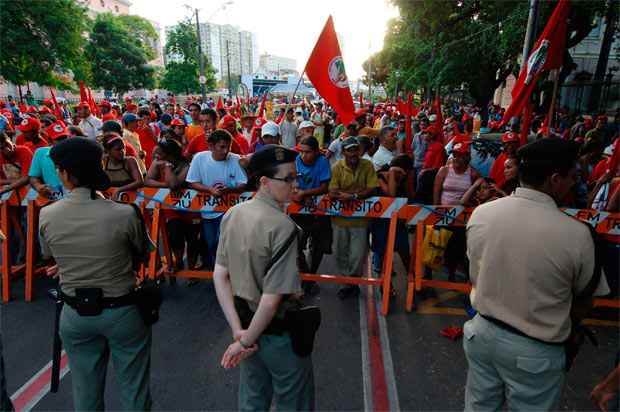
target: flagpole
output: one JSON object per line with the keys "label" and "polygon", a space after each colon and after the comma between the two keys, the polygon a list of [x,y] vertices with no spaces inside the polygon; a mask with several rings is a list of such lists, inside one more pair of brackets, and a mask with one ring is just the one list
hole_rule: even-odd
{"label": "flagpole", "polygon": [[551,103],[548,114],[549,118],[549,127],[551,127],[553,123],[554,107],[555,109],[556,98],[559,85],[560,69],[555,69],[554,72],[555,75],[553,91]]}
{"label": "flagpole", "polygon": [[303,79],[303,75],[305,72],[305,68],[304,70],[301,74],[293,93],[291,97],[291,101],[287,104],[285,112],[286,115],[286,113],[289,109],[291,105],[291,103],[294,99],[297,91]]}

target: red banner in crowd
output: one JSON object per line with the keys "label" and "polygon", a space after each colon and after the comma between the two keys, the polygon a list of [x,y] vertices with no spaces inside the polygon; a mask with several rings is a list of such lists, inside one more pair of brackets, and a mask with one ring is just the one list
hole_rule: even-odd
{"label": "red banner in crowd", "polygon": [[564,53],[567,31],[567,21],[569,10],[569,0],[559,0],[559,1],[542,34],[536,43],[526,62],[512,91],[512,101],[505,113],[500,126],[505,125],[512,117],[517,116],[522,112],[534,89],[537,81],[541,73],[546,70],[557,69],[561,67]]}
{"label": "red banner in crowd", "polygon": [[336,34],[332,17],[329,16],[324,28],[312,52],[304,70],[310,80],[320,95],[331,105],[341,118],[344,124],[349,124],[354,118],[355,109],[346,73],[341,51]]}
{"label": "red banner in crowd", "polygon": [[62,112],[58,103],[54,92],[52,88],[51,87],[49,88],[54,107],[54,114],[58,120],[62,120],[65,118],[62,114]]}

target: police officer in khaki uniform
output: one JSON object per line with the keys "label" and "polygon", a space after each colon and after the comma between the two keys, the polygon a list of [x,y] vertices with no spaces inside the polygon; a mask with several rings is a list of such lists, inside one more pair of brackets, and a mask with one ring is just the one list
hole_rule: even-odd
{"label": "police officer in khaki uniform", "polygon": [[[262,150],[254,154],[249,161],[248,170],[258,184],[258,190],[254,199],[231,208],[223,218],[214,274],[215,286],[219,302],[231,328],[234,342],[229,346],[222,359],[222,367],[230,368],[240,364],[239,409],[243,411],[269,411],[274,396],[277,410],[314,410],[314,382],[311,356],[299,357],[293,352],[290,335],[283,320],[286,310],[297,304],[296,297],[302,293],[301,282],[297,265],[297,226],[285,213],[285,203],[290,201],[297,178],[295,163],[297,153],[282,146],[268,145]],[[280,257],[273,261],[274,254]]]}
{"label": "police officer in khaki uniform", "polygon": [[110,182],[101,165],[102,150],[97,143],[81,138],[71,138],[53,147],[49,155],[57,167],[59,176],[68,192],[67,197],[41,209],[39,229],[43,256],[54,257],[57,265],[61,295],[65,303],[60,317],[60,335],[68,356],[73,386],[74,408],[79,411],[99,411],[104,409],[104,388],[108,361],[111,357],[121,395],[121,405],[124,410],[150,410],[151,400],[149,385],[150,375],[151,328],[146,326],[138,310],[133,292],[135,281],[133,258],[143,252],[148,241],[141,218],[132,207],[104,199],[95,191],[108,189]]}

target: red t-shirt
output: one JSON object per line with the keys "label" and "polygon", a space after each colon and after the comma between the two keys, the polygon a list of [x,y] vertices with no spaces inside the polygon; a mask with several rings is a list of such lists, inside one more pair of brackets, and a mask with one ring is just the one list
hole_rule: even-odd
{"label": "red t-shirt", "polygon": [[132,156],[130,157],[135,157],[137,160],[138,158],[138,154],[136,150],[133,145],[132,145],[128,142],[125,140],[124,140],[126,152],[125,152],[127,157]]}
{"label": "red t-shirt", "polygon": [[436,141],[429,145],[425,154],[423,166],[423,169],[438,169],[445,165],[446,161],[446,153],[443,145]]}
{"label": "red t-shirt", "polygon": [[490,170],[489,177],[495,181],[496,187],[502,187],[506,181],[504,173],[505,167],[505,162],[508,158],[508,155],[506,153],[502,152],[494,161]]}
{"label": "red t-shirt", "polygon": [[33,155],[32,151],[27,146],[21,145],[16,145],[14,156],[11,160],[6,159],[0,152],[0,176],[5,179],[15,180],[28,175]]}
{"label": "red t-shirt", "polygon": [[[241,155],[247,155],[250,151],[250,147],[247,140],[241,133],[237,133],[234,137],[233,135],[233,141],[231,147],[231,152],[234,153]],[[233,146],[236,144],[237,146],[237,150],[239,150],[238,152],[233,150]]]}
{"label": "red t-shirt", "polygon": [[193,138],[188,144],[183,154],[185,157],[189,158],[200,152],[207,151],[209,150],[209,146],[205,134],[203,134]]}
{"label": "red t-shirt", "polygon": [[[36,143],[34,143],[30,141],[25,141],[22,146],[28,147],[33,154],[38,148],[47,147],[49,146],[48,142],[44,139],[42,138]],[[20,143],[15,143],[18,144]]]}
{"label": "red t-shirt", "polygon": [[142,150],[146,153],[144,162],[145,160],[146,168],[148,169],[152,162],[152,153],[154,149],[157,144],[157,139],[155,135],[154,131],[151,126],[147,126],[140,128],[135,129],[137,134],[138,134],[140,143]]}

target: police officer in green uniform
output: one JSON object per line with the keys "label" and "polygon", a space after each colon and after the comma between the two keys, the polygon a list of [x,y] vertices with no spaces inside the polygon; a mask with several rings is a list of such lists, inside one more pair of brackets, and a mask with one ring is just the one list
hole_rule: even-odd
{"label": "police officer in green uniform", "polygon": [[50,156],[68,193],[65,198],[41,209],[39,229],[43,255],[54,258],[57,265],[61,295],[65,303],[60,317],[60,335],[67,354],[71,370],[75,411],[99,411],[104,409],[104,389],[108,361],[111,357],[120,392],[122,410],[142,411],[151,409],[150,375],[151,328],[146,326],[136,305],[134,290],[135,285],[134,258],[145,252],[148,239],[141,216],[130,206],[104,199],[95,191],[108,189],[110,182],[101,165],[102,150],[97,143],[81,138],[71,138],[53,147]]}
{"label": "police officer in green uniform", "polygon": [[297,304],[302,292],[299,271],[297,265],[297,225],[285,214],[285,203],[289,202],[295,187],[297,175],[295,167],[296,152],[279,145],[269,145],[252,156],[248,164],[248,171],[258,186],[258,191],[254,199],[231,208],[225,215],[222,222],[221,236],[217,251],[214,279],[218,299],[232,331],[233,341],[223,356],[222,367],[229,368],[240,365],[239,409],[243,411],[269,411],[274,397],[277,410],[314,410],[314,380],[311,356],[300,357],[293,351],[290,337],[284,318],[286,311]]}

